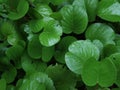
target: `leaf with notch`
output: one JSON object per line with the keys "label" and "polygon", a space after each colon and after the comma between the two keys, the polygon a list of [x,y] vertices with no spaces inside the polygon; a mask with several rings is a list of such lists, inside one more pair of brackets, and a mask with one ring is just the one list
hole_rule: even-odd
{"label": "leaf with notch", "polygon": [[[61,11],[62,17],[63,17],[62,22],[63,32],[67,34],[69,34],[73,32],[73,33],[80,34],[84,32],[87,26],[88,20],[88,18],[85,8],[84,8],[76,3],[73,3],[73,5],[68,5],[63,7]],[[79,0],[79,4],[80,2],[84,5],[86,4],[82,1],[84,0]]]}

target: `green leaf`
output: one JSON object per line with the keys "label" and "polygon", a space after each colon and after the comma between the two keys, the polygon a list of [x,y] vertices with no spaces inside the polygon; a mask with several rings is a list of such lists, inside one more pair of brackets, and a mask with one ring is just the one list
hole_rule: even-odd
{"label": "green leaf", "polygon": [[39,72],[31,74],[30,78],[26,79],[24,79],[22,84],[19,90],[27,90],[25,89],[33,90],[37,90],[41,88],[44,90],[55,90],[55,88],[53,84],[53,82],[46,74]]}
{"label": "green leaf", "polygon": [[12,22],[5,21],[7,22],[3,22],[0,28],[0,32],[3,36],[7,37],[7,36],[15,33],[15,29]]}
{"label": "green leaf", "polygon": [[62,39],[56,46],[55,56],[54,54],[54,56],[57,61],[61,63],[65,63],[65,54],[68,50],[68,47],[72,42],[76,41],[76,38],[72,36],[67,36],[63,38]]}
{"label": "green leaf", "polygon": [[17,20],[25,16],[25,15],[29,9],[29,5],[27,1],[25,0],[19,0],[19,2],[16,9],[16,12],[10,11],[9,15],[8,13],[8,18],[12,20]]}
{"label": "green leaf", "polygon": [[57,21],[53,20],[49,20],[51,21],[48,21],[44,28],[44,31],[40,34],[39,39],[42,45],[48,47],[52,46],[59,42],[60,38],[60,37],[62,34],[62,28]]}
{"label": "green leaf", "polygon": [[114,88],[111,90],[120,90],[120,88]]}
{"label": "green leaf", "polygon": [[49,62],[52,58],[54,54],[55,49],[54,46],[50,47],[44,47],[46,46],[42,47],[42,60],[45,62]]}
{"label": "green leaf", "polygon": [[110,58],[107,58],[103,60],[100,62],[97,61],[93,58],[89,59],[85,62],[85,63],[83,67],[82,74],[82,79],[85,84],[89,86],[96,86],[94,85],[98,84],[102,87],[107,87],[111,86],[115,83],[117,74],[116,69],[114,64],[112,63]]}
{"label": "green leaf", "polygon": [[120,8],[120,3],[116,0],[108,0],[110,1],[106,0],[101,0],[99,4],[98,11],[98,16],[103,19],[111,22],[119,22],[120,20],[120,10],[119,12]]}
{"label": "green leaf", "polygon": [[119,52],[119,50],[116,45],[109,44],[105,46],[104,45],[103,51],[104,57],[107,57],[115,53]]}
{"label": "green leaf", "polygon": [[43,27],[44,24],[42,20],[40,19],[36,20],[31,20],[29,23],[30,28],[33,33],[37,33],[41,31]]}
{"label": "green leaf", "polygon": [[114,54],[113,54],[109,57],[111,58],[113,63],[115,64],[117,71],[117,77],[116,82],[115,82],[118,87],[120,87],[120,53],[116,53]]}
{"label": "green leaf", "polygon": [[0,90],[6,90],[6,80],[4,79],[0,79]]}
{"label": "green leaf", "polygon": [[24,48],[21,46],[16,44],[16,45],[10,47],[5,51],[7,52],[5,52],[8,57],[13,60],[16,60],[20,58],[23,52]]}
{"label": "green leaf", "polygon": [[7,89],[5,90],[15,90],[15,86],[11,85],[7,85]]}
{"label": "green leaf", "polygon": [[95,21],[96,16],[97,12],[98,2],[100,0],[85,0],[86,7],[87,15],[88,13],[89,22]]}
{"label": "green leaf", "polygon": [[59,5],[66,1],[67,0],[50,0],[51,3],[55,5]]}
{"label": "green leaf", "polygon": [[27,49],[29,56],[33,58],[33,59],[37,59],[41,58],[42,52],[42,46],[39,41],[39,36],[38,35],[34,35],[29,42],[28,45]]}
{"label": "green leaf", "polygon": [[[84,32],[87,26],[88,22],[88,18],[85,8],[84,8],[76,3],[72,4],[74,5],[68,5],[63,7],[61,11],[61,13],[63,17],[62,24],[63,28],[63,32],[67,34],[69,34],[73,32],[73,33],[80,34]],[[85,2],[84,4],[83,0],[77,0],[79,4],[81,1],[82,5],[86,6],[85,5]]]}
{"label": "green leaf", "polygon": [[[46,72],[50,78],[54,81],[54,84],[56,88],[56,90],[74,90],[69,88],[75,88],[76,82],[77,80],[75,74],[74,74],[68,70],[66,69],[68,68],[63,68],[62,65],[55,64],[57,65],[54,66],[50,65],[46,70]],[[64,76],[67,78],[62,77]]]}
{"label": "green leaf", "polygon": [[34,9],[37,13],[44,17],[49,16],[52,14],[52,11],[50,7],[46,4],[37,4]]}
{"label": "green leaf", "polygon": [[82,69],[85,62],[87,60],[92,57],[94,57],[97,61],[99,58],[99,54],[100,54],[99,50],[94,44],[89,41],[85,40],[78,40],[80,41],[73,42],[69,47],[69,52],[66,53],[65,57],[65,61],[67,65],[70,70],[77,74],[81,74]]}
{"label": "green leaf", "polygon": [[21,62],[23,70],[25,71],[27,75],[30,75],[34,72],[44,72],[46,70],[47,66],[47,64],[42,62],[38,60],[35,60],[29,57],[27,53],[23,53],[25,54],[21,57]]}
{"label": "green leaf", "polygon": [[98,39],[99,40],[104,44],[112,44],[114,39],[115,39],[115,33],[113,29],[109,26],[105,24],[101,23],[95,23],[91,25],[90,25],[87,30],[85,34],[86,38],[92,40]]}
{"label": "green leaf", "polygon": [[11,65],[10,65],[9,69],[5,71],[3,72],[5,73],[1,73],[3,74],[0,76],[6,80],[6,83],[10,83],[14,81],[17,74],[17,71],[15,67]]}
{"label": "green leaf", "polygon": [[88,86],[94,86],[98,83],[99,71],[99,62],[94,59],[95,58],[91,58],[87,60],[83,66],[82,75],[82,79],[84,83]]}

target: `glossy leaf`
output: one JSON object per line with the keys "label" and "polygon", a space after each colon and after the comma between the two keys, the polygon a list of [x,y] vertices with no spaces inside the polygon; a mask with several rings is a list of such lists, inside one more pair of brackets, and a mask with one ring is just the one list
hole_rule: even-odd
{"label": "glossy leaf", "polygon": [[[85,8],[84,8],[81,6],[76,3],[72,4],[74,5],[68,5],[62,8],[61,12],[63,17],[62,24],[63,28],[63,32],[67,34],[69,34],[73,32],[73,33],[80,34],[84,32],[86,28],[88,22],[88,18]],[[80,3],[81,1],[82,5],[85,5],[84,1],[82,0],[74,0],[79,2],[77,3]]]}
{"label": "glossy leaf", "polygon": [[62,28],[59,24],[59,23],[54,20],[49,20],[51,21],[48,21],[45,27],[43,32],[40,34],[39,39],[41,43],[43,46],[48,46],[46,47],[52,46],[59,42],[60,38],[60,37],[62,34]]}
{"label": "glossy leaf", "polygon": [[70,51],[66,53],[65,57],[65,61],[67,65],[70,70],[77,74],[81,74],[82,69],[85,62],[87,60],[92,57],[94,57],[97,61],[99,58],[99,54],[100,54],[99,50],[94,44],[89,41],[85,40],[87,41],[81,40],[74,42],[70,45],[68,50]]}
{"label": "glossy leaf", "polygon": [[99,40],[104,44],[112,44],[114,39],[115,39],[115,33],[113,29],[109,26],[105,24],[101,23],[95,23],[91,25],[90,25],[87,30],[85,35],[87,39],[93,40],[98,39]]}
{"label": "glossy leaf", "polygon": [[42,45],[40,44],[38,35],[34,35],[29,42],[28,45],[27,49],[29,56],[35,59],[37,59],[41,58],[42,52]]}
{"label": "glossy leaf", "polygon": [[98,16],[103,19],[111,22],[119,22],[120,20],[120,10],[119,12],[120,8],[120,3],[116,0],[108,0],[110,1],[106,0],[101,0],[99,4],[98,11]]}

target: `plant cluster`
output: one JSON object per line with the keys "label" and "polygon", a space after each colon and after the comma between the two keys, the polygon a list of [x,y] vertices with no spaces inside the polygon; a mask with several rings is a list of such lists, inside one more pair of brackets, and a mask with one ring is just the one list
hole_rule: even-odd
{"label": "plant cluster", "polygon": [[0,0],[0,90],[120,90],[120,28],[120,0]]}

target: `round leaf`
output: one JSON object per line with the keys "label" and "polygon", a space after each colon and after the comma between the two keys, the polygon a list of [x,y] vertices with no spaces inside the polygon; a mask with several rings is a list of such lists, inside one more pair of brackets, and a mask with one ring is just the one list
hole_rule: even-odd
{"label": "round leaf", "polygon": [[65,57],[65,61],[69,69],[75,73],[80,74],[81,74],[82,69],[85,62],[87,60],[92,57],[94,57],[97,61],[99,58],[99,54],[100,54],[99,50],[94,44],[89,41],[85,40],[86,41],[82,40],[78,40],[80,41],[73,42],[69,47],[69,52],[66,53]]}

